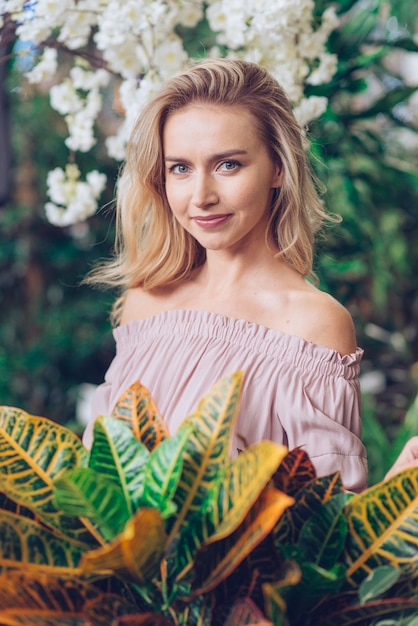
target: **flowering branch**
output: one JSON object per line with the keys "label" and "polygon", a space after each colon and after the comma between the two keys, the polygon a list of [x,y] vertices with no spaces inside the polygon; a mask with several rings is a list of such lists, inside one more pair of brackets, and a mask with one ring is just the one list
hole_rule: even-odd
{"label": "flowering branch", "polygon": [[[116,93],[120,111],[112,113],[118,126],[116,132],[107,136],[105,140],[108,155],[118,161],[124,159],[127,140],[134,122],[142,108],[159,89],[165,79],[185,68],[190,60],[186,43],[179,34],[206,21],[210,30],[212,42],[206,56],[227,56],[253,61],[266,66],[284,87],[294,107],[295,115],[302,126],[321,115],[327,104],[326,98],[304,97],[305,87],[329,82],[336,70],[337,58],[325,51],[330,32],[337,26],[337,17],[333,8],[327,8],[320,18],[314,17],[314,0],[181,0],[0,0],[0,13],[6,16],[0,24],[0,35],[13,25],[19,43],[35,50],[36,61],[25,76],[33,84],[50,84],[50,105],[63,116],[68,128],[67,146],[72,153],[90,151],[97,141],[96,123],[105,106],[103,94]],[[47,217],[53,224],[66,225],[85,219],[96,211],[99,198],[106,182],[103,174],[91,171],[82,182],[80,171],[74,163],[63,168],[55,168],[48,176],[48,193],[51,200],[46,206]]]}

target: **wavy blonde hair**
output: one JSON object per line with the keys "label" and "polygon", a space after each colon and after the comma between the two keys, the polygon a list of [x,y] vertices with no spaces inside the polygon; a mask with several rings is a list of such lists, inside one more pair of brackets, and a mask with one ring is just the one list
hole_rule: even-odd
{"label": "wavy blonde hair", "polygon": [[255,64],[238,60],[209,58],[167,81],[160,92],[144,109],[138,119],[128,142],[126,160],[118,183],[116,210],[116,240],[114,257],[93,272],[88,281],[123,288],[141,287],[147,290],[181,281],[195,268],[204,263],[206,256],[205,250],[175,219],[170,209],[165,192],[162,133],[168,116],[192,103],[208,103],[216,105],[245,107],[254,117],[260,135],[268,149],[272,159],[283,170],[282,185],[274,195],[266,237],[271,233],[277,246],[276,256],[280,256],[304,277],[312,274],[314,236],[325,219],[332,219],[325,212],[318,194],[318,184],[314,177],[304,149],[302,131],[295,119],[287,96],[278,83],[267,70]]}

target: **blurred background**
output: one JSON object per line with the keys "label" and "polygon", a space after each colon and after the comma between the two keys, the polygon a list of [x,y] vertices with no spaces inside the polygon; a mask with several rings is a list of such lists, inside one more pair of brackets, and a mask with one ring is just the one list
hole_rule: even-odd
{"label": "blurred background", "polygon": [[[318,242],[315,270],[323,287],[349,308],[355,321],[359,344],[365,351],[362,367],[364,438],[369,453],[370,483],[381,479],[407,437],[418,432],[418,197],[418,45],[416,0],[333,2],[343,20],[328,42],[329,50],[338,55],[338,69],[330,84],[307,87],[308,94],[324,95],[330,100],[326,112],[309,127],[314,165],[327,188],[325,199],[328,209],[341,215],[344,221],[326,232]],[[46,173],[67,158],[64,121],[50,106],[47,86],[42,90],[24,81],[25,63],[15,56],[12,35],[0,43],[0,352],[0,404],[17,406],[33,414],[43,415],[82,432],[91,390],[101,382],[114,352],[109,315],[115,293],[97,291],[80,283],[90,268],[111,251],[114,233],[112,201],[118,165],[107,157],[101,142],[78,160],[87,168],[97,168],[107,174],[108,182],[99,213],[85,221],[66,227],[55,227],[45,219]],[[189,48],[189,55],[200,54],[209,30],[204,22],[182,34]],[[318,12],[331,3],[317,1]]]}

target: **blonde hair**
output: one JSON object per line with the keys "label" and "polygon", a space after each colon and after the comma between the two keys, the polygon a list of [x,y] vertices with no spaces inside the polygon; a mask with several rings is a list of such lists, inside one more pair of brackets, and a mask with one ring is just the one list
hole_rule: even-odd
{"label": "blonde hair", "polygon": [[302,132],[294,116],[285,92],[267,70],[253,63],[228,59],[207,59],[167,81],[160,92],[144,109],[138,119],[128,142],[126,160],[118,183],[116,213],[116,241],[114,258],[100,267],[89,277],[88,281],[126,288],[139,287],[148,290],[182,280],[195,268],[204,263],[206,256],[205,250],[175,219],[170,209],[165,192],[162,133],[167,116],[194,102],[244,107],[253,115],[260,135],[268,149],[272,159],[283,170],[282,183],[273,198],[266,242],[270,232],[277,246],[276,255],[284,258],[286,262],[303,276],[312,274],[314,236],[325,219],[331,219],[325,212],[318,194],[318,188],[304,149]]}

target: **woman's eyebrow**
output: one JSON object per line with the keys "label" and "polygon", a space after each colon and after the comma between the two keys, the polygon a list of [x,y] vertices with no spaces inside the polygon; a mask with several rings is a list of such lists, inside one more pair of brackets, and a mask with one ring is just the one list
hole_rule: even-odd
{"label": "woman's eyebrow", "polygon": [[[240,149],[232,149],[224,152],[215,154],[211,156],[209,160],[220,160],[225,158],[229,158],[233,156],[246,155],[248,150]],[[181,162],[188,161],[188,159],[180,156],[174,156],[168,155],[164,157],[164,161],[171,162]]]}

